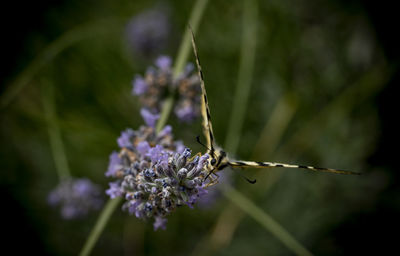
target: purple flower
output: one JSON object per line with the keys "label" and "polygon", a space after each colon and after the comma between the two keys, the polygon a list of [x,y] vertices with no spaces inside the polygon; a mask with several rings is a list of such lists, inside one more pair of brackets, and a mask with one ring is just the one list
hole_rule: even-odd
{"label": "purple flower", "polygon": [[128,208],[129,215],[130,213],[131,215],[136,213],[136,208],[139,206],[140,202],[141,201],[132,200],[127,202],[130,202],[124,206]]}
{"label": "purple flower", "polygon": [[206,164],[209,157],[209,155],[207,154],[205,154],[201,156],[197,166],[198,169],[203,169]]}
{"label": "purple flower", "polygon": [[166,136],[170,136],[172,133],[172,127],[170,125],[166,125],[159,133],[159,136],[163,137]]}
{"label": "purple flower", "polygon": [[208,193],[208,191],[201,186],[198,186],[197,188],[198,192],[195,194],[191,195],[191,196],[186,204],[191,208],[193,209],[194,208],[193,206],[199,199],[203,199]]}
{"label": "purple flower", "polygon": [[61,216],[65,219],[72,219],[76,218],[79,214],[77,209],[73,206],[71,205],[67,205],[61,208]]}
{"label": "purple flower", "polygon": [[150,149],[149,152],[149,156],[152,162],[156,163],[161,160],[163,154],[165,154],[163,146],[157,145],[156,146]]}
{"label": "purple flower", "polygon": [[180,106],[178,105],[175,109],[175,111],[174,111],[179,120],[183,121],[184,122],[190,122],[194,120],[198,115],[197,111],[196,110],[193,106],[189,105],[184,106]]}
{"label": "purple flower", "polygon": [[219,186],[212,186],[207,189],[207,193],[200,196],[196,202],[200,209],[201,208],[206,209],[211,207],[216,204],[216,203],[220,197],[221,198],[222,193],[221,192],[220,187],[225,185],[226,184],[230,184],[232,183],[231,178],[231,173],[227,172],[220,172],[218,181],[219,181]]}
{"label": "purple flower", "polygon": [[180,141],[176,141],[175,144],[177,154],[178,153],[182,153],[186,147],[185,146],[182,141],[178,140]]}
{"label": "purple flower", "polygon": [[121,132],[121,136],[117,139],[117,144],[118,142],[119,147],[132,147],[132,144],[131,139],[134,135],[134,131],[133,130],[128,128],[128,129],[124,130],[126,131]]}
{"label": "purple flower", "polygon": [[122,162],[122,169],[126,171],[114,182],[109,183],[110,187],[106,192],[112,199],[118,196],[124,197],[126,201],[122,208],[138,218],[145,219],[154,218],[154,229],[165,229],[167,221],[165,217],[176,209],[177,206],[186,205],[193,207],[197,200],[206,193],[203,182],[204,178],[207,174],[206,167],[208,155],[191,158],[191,150],[187,148],[183,149],[181,153],[176,153],[176,143],[172,139],[168,139],[171,135],[168,128],[161,135],[166,137],[159,137],[160,134],[156,135],[154,129],[150,135],[147,130],[152,127],[143,127],[137,132],[138,140],[143,135],[156,141],[164,141],[163,146],[157,144],[153,147],[155,141],[151,141],[144,140],[138,143],[136,147],[128,148],[124,148],[120,153],[120,158],[125,159]]}
{"label": "purple flower", "polygon": [[167,219],[160,217],[157,216],[155,219],[155,221],[153,225],[155,231],[161,228],[161,229],[165,230],[166,229]]}
{"label": "purple flower", "polygon": [[160,115],[158,114],[153,114],[148,110],[144,108],[142,108],[140,112],[144,120],[147,125],[154,128],[155,126],[156,121],[159,119]]}
{"label": "purple flower", "polygon": [[90,193],[91,190],[93,185],[90,181],[91,180],[85,179],[78,179],[72,184],[73,186],[73,191],[79,195],[86,194]]}
{"label": "purple flower", "polygon": [[147,155],[150,149],[150,146],[148,142],[146,141],[143,141],[139,142],[136,148],[139,154],[143,155]]}
{"label": "purple flower", "polygon": [[70,219],[79,218],[83,217],[93,210],[98,210],[102,206],[103,202],[101,195],[101,190],[99,186],[94,184],[88,179],[78,179],[70,178],[59,183],[57,187],[49,193],[48,198],[48,203],[53,206],[61,206],[61,216],[65,219]]}
{"label": "purple flower", "polygon": [[[113,182],[110,182],[106,194],[112,198],[122,197],[126,200],[122,208],[138,218],[145,219],[154,218],[154,229],[165,228],[167,220],[166,216],[173,212],[178,206],[187,205],[191,207],[206,193],[205,187],[209,185],[209,180],[203,181],[208,173],[208,155],[191,157],[191,150],[185,147],[181,141],[173,141],[172,126],[166,126],[157,134],[153,123],[147,122],[147,126],[142,126],[135,131],[129,129],[121,135],[121,141],[125,138],[133,146],[121,148],[118,155],[115,151],[110,157],[110,166],[106,174],[115,178]],[[142,109],[142,116],[149,114],[148,110]]]}
{"label": "purple flower", "polygon": [[174,109],[175,114],[181,122],[193,122],[200,114],[200,98],[201,92],[200,81],[197,74],[194,71],[194,66],[190,63],[186,66],[184,71],[176,78],[172,73],[171,64],[172,66],[172,58],[162,55],[155,60],[155,67],[149,67],[146,72],[145,76],[136,75],[133,84],[133,94],[138,95],[141,104],[151,113],[159,113],[166,97],[176,90],[178,95]]}
{"label": "purple flower", "polygon": [[162,49],[166,47],[171,28],[169,18],[166,12],[159,9],[153,9],[141,13],[133,17],[128,24],[126,28],[126,34],[129,45],[138,53],[144,56],[148,56],[158,52]]}
{"label": "purple flower", "polygon": [[118,181],[116,182],[110,182],[109,184],[109,188],[110,189],[106,190],[106,194],[110,196],[111,199],[122,196],[123,192],[121,187]]}
{"label": "purple flower", "polygon": [[109,158],[109,164],[107,172],[106,171],[105,176],[109,177],[110,176],[116,176],[116,172],[121,169],[122,165],[121,164],[121,160],[119,157],[117,152],[113,151]]}
{"label": "purple flower", "polygon": [[163,71],[169,70],[171,67],[172,60],[171,59],[169,56],[164,56],[162,55],[157,58],[155,63],[157,67]]}
{"label": "purple flower", "polygon": [[136,75],[132,83],[133,85],[132,94],[137,95],[141,95],[145,93],[147,91],[148,87],[147,83],[145,81],[140,75]]}

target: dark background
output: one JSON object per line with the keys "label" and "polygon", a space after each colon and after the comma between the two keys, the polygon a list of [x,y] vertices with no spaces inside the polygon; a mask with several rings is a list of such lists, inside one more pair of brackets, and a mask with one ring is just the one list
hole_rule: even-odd
{"label": "dark background", "polygon": [[[341,250],[330,250],[323,235],[311,241],[309,249],[317,254],[341,254],[345,255],[356,254],[380,254],[397,251],[397,236],[388,233],[398,231],[399,225],[398,217],[400,212],[397,161],[398,126],[397,121],[397,85],[400,79],[398,69],[400,55],[399,40],[396,36],[398,24],[395,4],[390,1],[342,1],[336,4],[337,8],[350,12],[365,13],[366,18],[375,33],[377,43],[382,49],[387,62],[393,71],[381,91],[374,97],[373,102],[378,113],[379,121],[378,135],[375,148],[366,160],[371,169],[378,167],[384,170],[388,181],[384,188],[380,190],[367,207],[348,213],[338,225],[328,227],[325,231],[328,236],[335,240],[335,247]],[[35,56],[36,49],[40,49],[45,42],[51,42],[64,30],[86,21],[90,15],[91,5],[97,5],[97,1],[42,1],[38,2],[26,1],[10,1],[2,4],[1,13],[2,48],[1,88],[1,94],[6,90],[8,85]],[[39,253],[43,255],[52,254],[61,254],[60,243],[56,245],[44,237],[52,235],[50,230],[51,222],[46,222],[47,217],[38,218],[37,213],[31,213],[33,207],[26,205],[35,203],[25,194],[32,190],[26,188],[38,177],[25,163],[15,160],[18,149],[2,142],[1,158],[3,166],[15,170],[15,174],[2,176],[1,187],[3,198],[2,208],[3,218],[3,232],[6,238],[3,242],[3,250],[18,254]],[[11,115],[8,113],[7,119],[2,117],[2,125],[7,125]],[[96,7],[93,11],[104,12],[105,7]],[[15,107],[1,111],[3,116],[8,111],[15,111]],[[6,133],[2,133],[2,140],[6,137]],[[184,7],[191,7],[187,2]],[[72,224],[79,227],[79,222]],[[75,12],[80,14],[73,18]],[[21,125],[25,121],[20,119]],[[54,221],[55,217],[49,217]]]}

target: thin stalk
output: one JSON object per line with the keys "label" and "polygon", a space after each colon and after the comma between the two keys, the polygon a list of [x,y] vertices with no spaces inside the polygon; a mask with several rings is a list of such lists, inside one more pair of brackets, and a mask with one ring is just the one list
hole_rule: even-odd
{"label": "thin stalk", "polygon": [[115,27],[119,27],[122,23],[120,19],[106,21],[94,22],[78,26],[65,33],[51,43],[39,54],[27,66],[16,78],[15,80],[8,85],[6,90],[0,98],[0,110],[5,108],[14,100],[24,87],[28,85],[37,74],[47,65],[52,61],[62,52],[76,43],[89,38],[103,34],[115,33],[116,31]]}
{"label": "thin stalk", "polygon": [[[94,246],[108,221],[110,217],[114,211],[116,207],[122,200],[122,198],[114,198],[116,199],[109,200],[105,207],[103,208],[97,221],[92,231],[89,235],[80,254],[81,256],[85,256],[90,254]],[[190,47],[190,38],[187,30],[182,40],[174,66],[173,73],[174,77],[178,76],[181,73],[185,63],[186,63],[189,53]],[[204,12],[208,0],[197,0],[192,10],[189,20],[193,30],[196,31]],[[165,125],[171,112],[173,104],[173,98],[171,95],[165,102],[162,109],[161,116],[156,126],[156,131],[159,132]]]}
{"label": "thin stalk", "polygon": [[225,196],[239,207],[245,212],[259,223],[266,229],[268,230],[291,250],[295,255],[309,256],[313,254],[303,246],[286,230],[276,221],[273,218],[236,190],[229,186],[224,186],[223,192]]}
{"label": "thin stalk", "polygon": [[237,83],[233,102],[234,102],[230,120],[228,128],[229,127],[225,141],[225,149],[232,154],[236,153],[239,142],[245,114],[250,91],[255,59],[257,35],[257,30],[258,6],[256,0],[243,0],[244,8],[242,28],[241,53]]}
{"label": "thin stalk", "polygon": [[161,113],[160,118],[157,123],[156,127],[156,131],[157,133],[160,132],[165,125],[173,108],[174,100],[173,96],[171,95],[165,100],[163,104]]}
{"label": "thin stalk", "polygon": [[108,200],[108,201],[102,211],[96,223],[96,224],[89,235],[87,240],[79,255],[82,256],[86,256],[90,254],[94,246],[102,232],[109,219],[116,208],[122,200],[122,197],[118,197],[113,199]]}
{"label": "thin stalk", "polygon": [[[190,33],[187,27],[185,27],[185,32],[181,42],[173,70],[174,77],[178,76],[182,71],[187,60],[190,52],[192,52],[191,45],[191,40]],[[197,0],[194,5],[189,19],[189,23],[194,33],[196,32],[208,2],[208,0]]]}
{"label": "thin stalk", "polygon": [[280,98],[274,107],[268,120],[265,125],[253,150],[252,159],[264,159],[271,156],[278,146],[285,131],[293,117],[296,111],[298,106],[296,97],[290,91]]}
{"label": "thin stalk", "polygon": [[64,147],[56,115],[56,110],[54,92],[54,88],[52,84],[47,80],[42,80],[42,98],[44,111],[49,137],[51,149],[57,173],[60,180],[68,178],[71,176],[66,155],[64,149]]}
{"label": "thin stalk", "polygon": [[[176,78],[182,71],[186,62],[191,51],[191,39],[189,31],[186,27],[185,32],[181,42],[173,69],[173,77]],[[189,23],[194,33],[196,32],[208,2],[208,0],[197,0],[193,8],[189,19]],[[174,101],[173,95],[170,95],[164,102],[162,111],[156,127],[156,131],[159,132],[165,125],[172,110],[173,105]]]}

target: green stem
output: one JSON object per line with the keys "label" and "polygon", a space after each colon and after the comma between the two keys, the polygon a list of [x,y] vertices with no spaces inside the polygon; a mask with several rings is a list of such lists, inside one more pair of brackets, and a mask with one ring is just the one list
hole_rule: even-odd
{"label": "green stem", "polygon": [[273,154],[281,140],[283,133],[285,132],[297,109],[297,100],[293,93],[289,92],[279,99],[277,103],[274,107],[268,120],[265,125],[253,150],[252,159],[257,159],[263,157],[263,158],[268,157]]}
{"label": "green stem", "polygon": [[71,176],[66,155],[64,149],[64,147],[56,115],[56,111],[54,95],[54,88],[52,84],[47,80],[42,79],[42,98],[44,111],[49,137],[51,149],[57,173],[60,180],[68,178]]}
{"label": "green stem", "polygon": [[252,202],[232,187],[228,186],[224,186],[223,192],[225,196],[239,207],[250,216],[267,229],[293,252],[297,255],[312,255],[312,253],[310,252],[303,246],[286,230],[277,222],[270,216],[264,211],[258,207]]}
{"label": "green stem", "polygon": [[120,26],[121,22],[120,20],[112,20],[108,21],[104,21],[91,23],[79,26],[67,32],[48,45],[17,77],[12,83],[8,85],[6,90],[0,99],[0,109],[6,108],[14,99],[25,86],[29,84],[37,73],[54,59],[64,50],[72,45],[85,39],[104,34],[115,33],[116,29],[114,28]]}
{"label": "green stem", "polygon": [[[117,199],[110,200],[105,207],[101,212],[99,217],[82,250],[80,254],[81,256],[85,256],[90,254],[93,248],[109,219],[116,207],[122,200],[121,198],[115,198]],[[174,71],[173,73],[174,77],[178,76],[181,73],[185,63],[186,63],[189,53],[190,47],[190,37],[187,29],[185,35],[183,38],[178,53],[174,67]],[[197,0],[192,10],[189,20],[189,24],[191,24],[193,31],[196,31],[204,12],[206,6],[209,0]],[[173,105],[173,98],[171,95],[165,102],[162,109],[161,116],[157,124],[156,129],[157,132],[161,130],[165,125],[171,112]]]}
{"label": "green stem", "polygon": [[[191,48],[191,39],[190,35],[189,30],[185,28],[185,32],[181,42],[180,46],[175,63],[173,69],[173,77],[175,78],[181,73],[188,58]],[[191,25],[193,32],[196,32],[208,1],[209,0],[197,0],[192,10],[189,20],[189,24]],[[158,133],[164,127],[172,110],[174,99],[171,94],[164,102],[164,103],[160,118],[157,123],[156,130]]]}
{"label": "green stem", "polygon": [[156,126],[156,131],[157,133],[160,132],[165,125],[173,108],[174,100],[173,96],[169,96],[163,103],[162,110],[161,114]]}
{"label": "green stem", "polygon": [[[178,76],[182,71],[186,62],[191,51],[191,39],[189,30],[186,25],[184,35],[181,42],[173,70],[174,77]],[[189,23],[194,33],[196,32],[208,2],[208,0],[197,0],[193,8],[189,19]]]}
{"label": "green stem", "polygon": [[242,30],[241,59],[240,60],[237,84],[233,102],[234,102],[228,130],[225,142],[225,149],[232,154],[236,153],[239,142],[248,100],[250,91],[255,59],[257,35],[257,28],[258,6],[256,0],[244,0],[244,8]]}
{"label": "green stem", "polygon": [[81,256],[85,256],[89,255],[98,239],[109,219],[116,208],[122,200],[122,197],[116,197],[118,198],[111,199],[109,200],[103,209],[98,219],[96,224],[89,235],[89,236],[82,250],[79,255]]}

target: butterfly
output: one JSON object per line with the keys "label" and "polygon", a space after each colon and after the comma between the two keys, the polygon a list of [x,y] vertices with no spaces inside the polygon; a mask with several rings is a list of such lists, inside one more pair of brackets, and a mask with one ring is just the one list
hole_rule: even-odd
{"label": "butterfly", "polygon": [[[204,145],[207,149],[207,153],[210,157],[208,169],[209,173],[205,178],[205,180],[209,177],[217,174],[215,173],[227,167],[238,168],[274,168],[272,167],[289,168],[306,169],[310,171],[319,172],[324,172],[349,175],[359,175],[360,173],[349,171],[302,165],[271,162],[247,161],[230,159],[225,151],[215,143],[213,129],[212,127],[210,109],[208,103],[208,99],[205,87],[203,74],[198,55],[198,51],[196,46],[194,34],[191,28],[189,27],[191,34],[191,39],[200,81],[201,91],[201,111],[203,131],[206,141],[206,145]],[[252,183],[251,181],[245,178]],[[200,143],[199,139],[197,138]]]}

